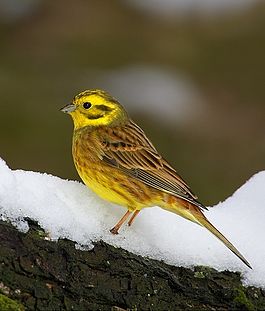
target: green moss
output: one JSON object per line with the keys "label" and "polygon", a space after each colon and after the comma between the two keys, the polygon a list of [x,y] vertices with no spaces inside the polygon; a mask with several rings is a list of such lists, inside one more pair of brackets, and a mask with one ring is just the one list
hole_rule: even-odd
{"label": "green moss", "polygon": [[194,277],[197,278],[205,278],[209,276],[213,271],[213,269],[209,267],[205,266],[196,266],[194,269]]}
{"label": "green moss", "polygon": [[205,278],[205,274],[202,272],[197,271],[194,273],[194,277],[197,278]]}
{"label": "green moss", "polygon": [[253,304],[247,297],[245,292],[245,288],[242,286],[240,286],[240,287],[236,289],[236,297],[234,298],[234,302],[239,305],[242,306],[244,306],[246,310],[253,311],[255,310],[255,308]]}
{"label": "green moss", "polygon": [[25,310],[23,306],[19,303],[16,301],[9,298],[4,295],[0,294],[0,310],[3,311],[23,311]]}

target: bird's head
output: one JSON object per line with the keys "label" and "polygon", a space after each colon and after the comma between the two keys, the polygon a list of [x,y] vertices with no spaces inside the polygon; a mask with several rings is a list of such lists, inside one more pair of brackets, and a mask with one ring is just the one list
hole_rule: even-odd
{"label": "bird's head", "polygon": [[128,116],[125,110],[118,101],[106,92],[99,90],[87,90],[75,96],[72,102],[61,109],[61,111],[67,113],[71,115],[73,120],[75,129],[77,129],[89,126],[91,127],[104,126],[112,126],[121,124],[127,120]]}

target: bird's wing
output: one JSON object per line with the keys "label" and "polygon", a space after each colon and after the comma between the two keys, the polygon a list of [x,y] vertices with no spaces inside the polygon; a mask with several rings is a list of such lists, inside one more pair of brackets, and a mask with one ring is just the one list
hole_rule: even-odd
{"label": "bird's wing", "polygon": [[126,125],[114,127],[103,127],[98,129],[103,153],[102,153],[101,157],[103,161],[110,165],[118,168],[126,174],[139,180],[147,185],[157,189],[171,194],[181,198],[194,204],[201,208],[206,209],[203,205],[196,200],[197,198],[186,183],[176,172],[165,159],[161,157],[155,148],[146,136],[143,130],[132,121],[130,120]]}

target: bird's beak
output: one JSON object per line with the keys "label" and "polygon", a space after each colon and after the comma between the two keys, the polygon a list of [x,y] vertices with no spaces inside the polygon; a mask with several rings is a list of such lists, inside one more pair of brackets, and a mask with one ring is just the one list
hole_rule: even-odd
{"label": "bird's beak", "polygon": [[65,113],[69,113],[73,112],[76,108],[76,107],[75,105],[71,103],[72,104],[68,104],[59,110]]}

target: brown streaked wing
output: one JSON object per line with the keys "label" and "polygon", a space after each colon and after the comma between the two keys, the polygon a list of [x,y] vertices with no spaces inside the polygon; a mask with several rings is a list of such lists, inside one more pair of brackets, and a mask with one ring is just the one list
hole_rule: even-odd
{"label": "brown streaked wing", "polygon": [[102,141],[102,159],[110,165],[118,168],[126,174],[137,179],[150,186],[157,189],[174,195],[190,202],[201,208],[207,209],[203,205],[196,200],[197,198],[186,183],[176,172],[164,158],[160,155],[152,144],[148,139],[142,129],[132,121],[130,120],[127,124],[110,128],[103,127],[98,129],[99,137]]}

